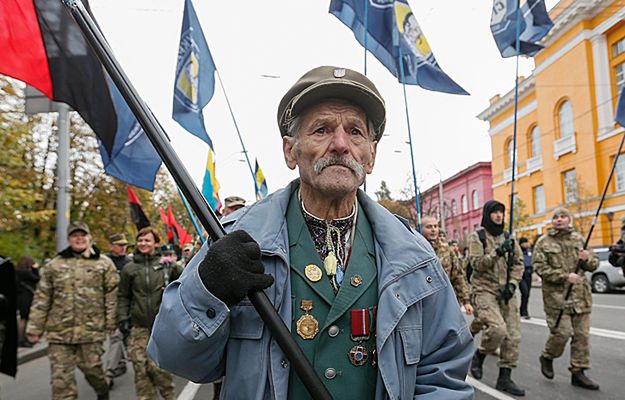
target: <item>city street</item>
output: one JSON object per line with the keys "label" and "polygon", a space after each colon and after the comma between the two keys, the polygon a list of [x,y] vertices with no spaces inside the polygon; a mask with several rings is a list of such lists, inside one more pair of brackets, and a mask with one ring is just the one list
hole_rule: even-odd
{"label": "city street", "polygon": [[[591,325],[591,357],[592,369],[586,373],[600,384],[600,392],[594,392],[574,387],[570,384],[569,361],[569,346],[561,358],[554,361],[555,377],[552,381],[545,379],[540,372],[538,358],[548,335],[542,305],[541,288],[533,288],[531,292],[529,311],[532,318],[528,320],[522,320],[521,329],[521,344],[519,366],[512,374],[513,380],[526,390],[526,398],[532,399],[567,400],[590,398],[594,400],[623,399],[623,373],[625,366],[625,292],[610,294],[593,294],[593,309]],[[495,357],[487,357],[484,366],[484,377],[479,381],[468,378],[477,387],[475,399],[508,399],[515,398],[494,390],[498,371]]]}
{"label": "city street", "polygon": [[[544,318],[540,288],[532,288],[530,300],[530,308],[531,320],[522,320],[522,330],[521,351],[519,366],[513,373],[513,379],[526,390],[526,398],[555,400],[562,399],[570,400],[591,397],[595,400],[622,399],[623,370],[625,369],[625,292],[612,294],[592,295],[594,300],[592,321],[591,340],[592,345],[591,356],[593,368],[587,373],[601,385],[600,392],[591,392],[571,386],[568,369],[568,347],[563,357],[555,361],[556,377],[552,382],[543,378],[539,370],[538,357],[548,333]],[[49,378],[49,366],[47,357],[43,357],[20,365],[16,380],[0,374],[0,397],[4,400],[38,400],[50,397]],[[513,398],[494,389],[497,376],[496,357],[487,357],[485,364],[485,372],[482,380],[476,381],[469,377],[469,381],[476,386],[476,399],[483,400],[499,399],[504,400]],[[201,399],[206,400],[212,399],[213,385],[197,385],[191,384],[178,377],[175,381],[179,400]],[[129,370],[124,376],[117,378],[110,399],[135,399],[134,392],[133,373],[129,363]],[[80,398],[85,399],[95,398],[95,394],[85,381],[81,373],[77,373]]]}

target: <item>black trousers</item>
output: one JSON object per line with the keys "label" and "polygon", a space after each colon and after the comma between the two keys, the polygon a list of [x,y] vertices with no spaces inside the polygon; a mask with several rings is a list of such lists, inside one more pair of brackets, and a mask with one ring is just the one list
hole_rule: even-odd
{"label": "black trousers", "polygon": [[521,293],[520,316],[529,316],[527,306],[528,308],[528,304],[531,287],[532,281],[532,275],[524,272],[522,279],[519,284],[519,288]]}

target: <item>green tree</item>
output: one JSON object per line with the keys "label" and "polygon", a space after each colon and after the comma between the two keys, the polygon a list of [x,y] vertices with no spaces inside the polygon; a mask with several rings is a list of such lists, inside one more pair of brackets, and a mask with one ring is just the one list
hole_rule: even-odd
{"label": "green tree", "polygon": [[376,190],[375,192],[378,202],[382,200],[391,200],[391,193],[387,186],[386,182],[385,181],[381,181],[380,187],[377,192]]}

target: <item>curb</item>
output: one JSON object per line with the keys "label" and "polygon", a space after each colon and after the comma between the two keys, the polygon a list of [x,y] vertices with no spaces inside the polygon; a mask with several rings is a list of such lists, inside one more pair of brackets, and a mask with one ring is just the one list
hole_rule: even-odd
{"label": "curb", "polygon": [[36,359],[47,355],[48,347],[46,343],[45,345],[36,346],[36,347],[29,349],[23,351],[18,354],[18,359],[17,364],[19,365]]}

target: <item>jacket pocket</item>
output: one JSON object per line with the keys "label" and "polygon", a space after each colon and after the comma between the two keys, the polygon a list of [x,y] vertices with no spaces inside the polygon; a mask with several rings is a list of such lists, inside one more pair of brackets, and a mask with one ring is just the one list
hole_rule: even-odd
{"label": "jacket pocket", "polygon": [[408,327],[400,330],[399,332],[401,339],[405,362],[408,365],[412,365],[416,364],[420,361],[421,349],[421,343],[422,331],[421,327]]}
{"label": "jacket pocket", "polygon": [[264,325],[260,316],[249,300],[245,299],[238,305],[232,308],[230,314],[230,338],[237,339],[260,339],[262,336]]}

